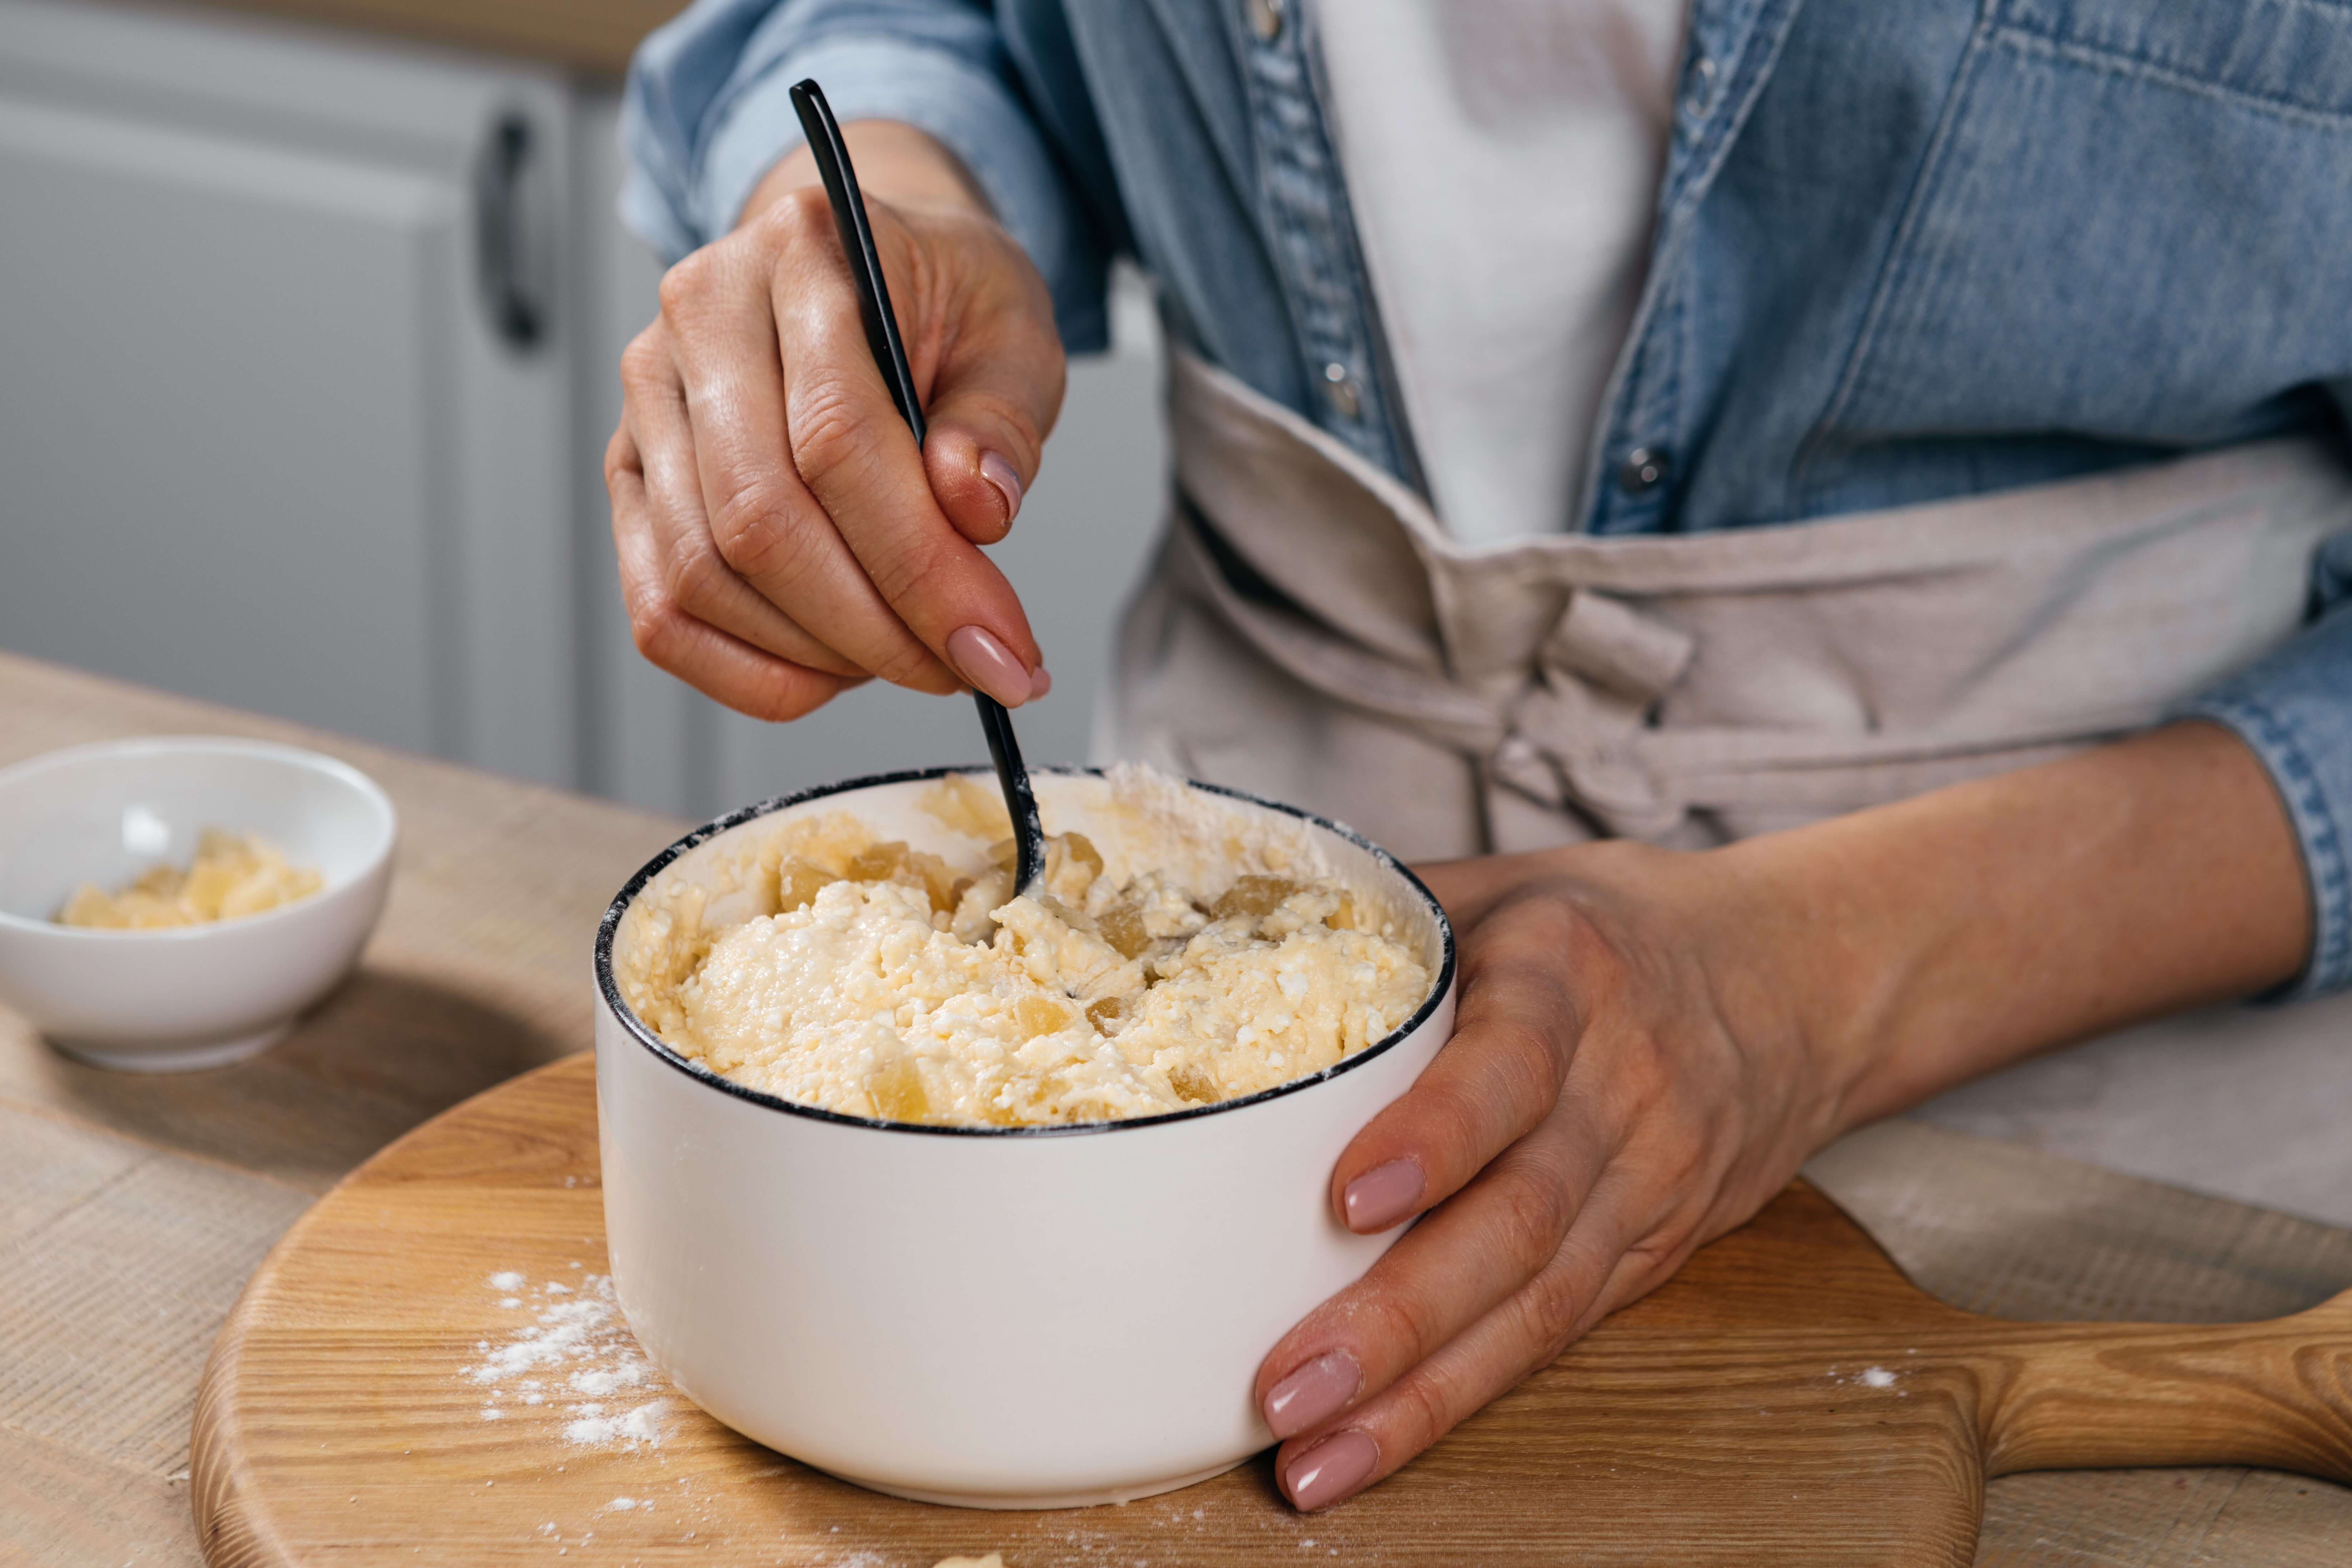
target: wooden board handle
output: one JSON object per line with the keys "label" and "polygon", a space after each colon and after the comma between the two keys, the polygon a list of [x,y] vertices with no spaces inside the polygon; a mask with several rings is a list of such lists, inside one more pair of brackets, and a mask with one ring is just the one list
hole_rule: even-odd
{"label": "wooden board handle", "polygon": [[2293,1471],[2352,1484],[2352,1290],[2304,1312],[2263,1323],[2226,1326],[2024,1324],[2000,1345],[1987,1344],[1981,1411],[1988,1477],[2029,1469],[2247,1465]]}

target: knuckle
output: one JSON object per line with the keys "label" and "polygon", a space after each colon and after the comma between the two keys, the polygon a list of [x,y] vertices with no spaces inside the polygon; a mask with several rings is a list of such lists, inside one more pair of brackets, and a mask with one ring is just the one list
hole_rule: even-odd
{"label": "knuckle", "polygon": [[661,668],[668,668],[679,631],[677,606],[654,585],[638,585],[625,594],[626,612],[634,645],[643,657]]}
{"label": "knuckle", "polygon": [[797,240],[834,232],[830,201],[821,185],[807,185],[792,190],[763,211],[759,226],[785,240]]}
{"label": "knuckle", "polygon": [[1499,1070],[1508,1075],[1515,1099],[1541,1113],[1557,1100],[1565,1083],[1569,1056],[1557,1023],[1546,1008],[1534,1016],[1518,1016],[1497,1021],[1495,1055]]}
{"label": "knuckle", "polygon": [[802,395],[793,414],[791,437],[796,468],[812,486],[854,479],[872,466],[877,450],[869,420],[864,418],[847,388],[836,383]]}
{"label": "knuckle", "polygon": [[662,378],[669,359],[667,337],[657,321],[638,332],[625,347],[620,359],[620,371],[625,391],[631,391],[655,384]]}
{"label": "knuckle", "polygon": [[789,500],[777,486],[750,479],[730,488],[709,514],[711,536],[726,563],[745,576],[762,576],[776,567],[790,567],[796,531],[791,526]]}
{"label": "knuckle", "polygon": [[835,692],[832,684],[795,666],[789,666],[781,672],[781,679],[766,684],[756,700],[743,709],[750,716],[768,721],[781,723],[797,720],[823,706]]}
{"label": "knuckle", "polygon": [[1362,1321],[1371,1342],[1402,1346],[1405,1352],[1395,1364],[1416,1365],[1436,1351],[1444,1341],[1443,1325],[1436,1321],[1430,1308],[1412,1294],[1391,1289],[1370,1289],[1352,1306],[1350,1317]]}
{"label": "knuckle", "polygon": [[1635,1036],[1612,1055],[1611,1097],[1630,1119],[1643,1119],[1675,1098],[1679,1075],[1671,1056],[1654,1037],[1645,1032]]}
{"label": "knuckle", "polygon": [[709,608],[721,592],[729,569],[715,551],[696,545],[684,546],[671,554],[667,563],[667,599],[676,606],[696,615]]}
{"label": "knuckle", "polygon": [[927,647],[910,637],[903,639],[876,661],[873,671],[877,678],[889,684],[904,686],[911,684],[931,668],[932,656]]}
{"label": "knuckle", "polygon": [[1450,1386],[1443,1376],[1424,1369],[1402,1381],[1394,1389],[1390,1418],[1403,1437],[1404,1456],[1391,1455],[1388,1444],[1381,1444],[1384,1460],[1416,1454],[1449,1431],[1460,1419]]}
{"label": "knuckle", "polygon": [[923,583],[937,576],[950,563],[945,553],[933,540],[919,536],[896,542],[892,549],[881,554],[869,568],[869,574],[884,598],[894,605],[905,605],[918,594]]}
{"label": "knuckle", "polygon": [[607,444],[604,458],[603,472],[608,492],[614,489],[622,476],[638,473],[638,453],[626,427],[624,424],[617,427]]}
{"label": "knuckle", "polygon": [[1533,1279],[1522,1296],[1524,1319],[1530,1339],[1543,1349],[1542,1360],[1548,1361],[1574,1339],[1593,1291],[1569,1253],[1564,1250],[1560,1258]]}
{"label": "knuckle", "polygon": [[718,247],[705,246],[690,253],[666,270],[658,285],[658,296],[664,315],[674,316],[689,311],[712,287],[713,275],[719,266]]}
{"label": "knuckle", "polygon": [[1564,1183],[1545,1169],[1528,1170],[1525,1162],[1504,1174],[1492,1198],[1496,1208],[1493,1221],[1501,1254],[1515,1266],[1522,1279],[1536,1275],[1558,1254],[1576,1214]]}

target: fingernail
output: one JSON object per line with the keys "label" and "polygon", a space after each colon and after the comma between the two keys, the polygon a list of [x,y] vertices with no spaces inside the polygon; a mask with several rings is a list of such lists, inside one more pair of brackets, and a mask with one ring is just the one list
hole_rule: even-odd
{"label": "fingernail", "polygon": [[1054,681],[1049,672],[1042,666],[1033,672],[1029,700],[1034,701],[1049,695]]}
{"label": "fingernail", "polygon": [[1292,1463],[1286,1473],[1286,1485],[1295,1507],[1301,1511],[1311,1511],[1338,1501],[1362,1486],[1379,1464],[1379,1449],[1371,1438],[1360,1431],[1340,1432],[1319,1443]]}
{"label": "fingernail", "polygon": [[1346,1407],[1361,1387],[1361,1372],[1355,1360],[1344,1351],[1333,1350],[1305,1363],[1278,1382],[1265,1398],[1264,1416],[1276,1438],[1286,1438],[1313,1426]]}
{"label": "fingernail", "polygon": [[1010,708],[1026,701],[1034,686],[1030,670],[992,634],[979,626],[967,626],[953,632],[947,640],[946,651],[964,680]]}
{"label": "fingernail", "polygon": [[980,458],[979,469],[982,478],[1000,491],[1005,505],[1005,520],[1008,524],[1016,517],[1023,500],[1024,489],[1017,472],[1006,459],[992,452],[986,452]]}
{"label": "fingernail", "polygon": [[1344,1189],[1343,1201],[1347,1226],[1359,1233],[1370,1233],[1385,1228],[1411,1214],[1425,1189],[1425,1177],[1417,1163],[1408,1159],[1387,1162],[1354,1180]]}

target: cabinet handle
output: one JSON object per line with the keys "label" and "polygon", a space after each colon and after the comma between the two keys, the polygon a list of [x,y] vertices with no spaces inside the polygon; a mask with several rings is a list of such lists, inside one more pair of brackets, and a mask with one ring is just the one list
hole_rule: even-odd
{"label": "cabinet handle", "polygon": [[509,112],[493,124],[476,169],[475,191],[480,289],[494,328],[503,341],[517,350],[535,347],[545,336],[547,310],[530,264],[533,257],[526,185],[534,158],[534,135],[530,121],[519,112]]}

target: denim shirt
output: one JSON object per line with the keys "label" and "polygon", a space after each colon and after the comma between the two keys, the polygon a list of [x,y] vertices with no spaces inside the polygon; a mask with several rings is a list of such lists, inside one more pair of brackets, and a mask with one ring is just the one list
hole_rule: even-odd
{"label": "denim shirt", "polygon": [[[1580,525],[1596,535],[1748,528],[2049,482],[2270,436],[2339,431],[2352,383],[2351,8],[2275,0],[1695,0],[1644,291],[1593,430]],[[1170,335],[1418,488],[1421,479],[1324,113],[1312,7],[1279,0],[702,0],[646,40],[631,69],[623,130],[633,162],[624,216],[672,258],[728,230],[760,175],[800,138],[787,87],[814,76],[842,119],[890,118],[920,126],[957,153],[1051,286],[1064,342],[1076,353],[1103,346],[1108,264],[1129,254],[1155,277]],[[2314,900],[2314,949],[2293,996],[2352,986],[2352,532],[2315,559],[2308,626],[2284,647],[2182,706],[2240,734],[2268,767],[2298,835]]]}

